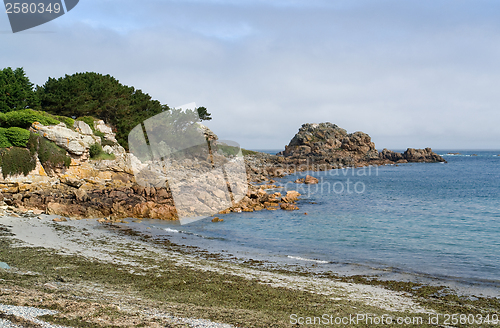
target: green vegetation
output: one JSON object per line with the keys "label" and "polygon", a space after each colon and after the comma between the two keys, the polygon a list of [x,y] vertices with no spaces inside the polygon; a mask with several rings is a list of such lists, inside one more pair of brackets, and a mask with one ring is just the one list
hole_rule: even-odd
{"label": "green vegetation", "polygon": [[[54,117],[61,122],[63,122],[68,128],[73,129],[74,124],[75,120],[72,118],[64,116],[55,115]],[[47,125],[49,124],[45,124],[43,125]]]}
{"label": "green vegetation", "polygon": [[0,159],[3,177],[5,178],[10,175],[22,174],[26,176],[30,172],[36,167],[36,159],[31,152],[27,149],[23,148],[14,147],[10,149],[4,149],[0,150]]}
{"label": "green vegetation", "polygon": [[[131,130],[147,119],[163,112],[172,110],[142,91],[122,84],[112,76],[90,72],[67,75],[58,79],[49,78],[44,85],[35,87],[26,75],[23,68],[13,69],[9,67],[0,71],[0,148],[28,147],[31,155],[38,154],[44,168],[52,169],[69,165],[71,160],[64,150],[45,139],[31,136],[28,130],[35,121],[43,125],[55,125],[62,122],[69,128],[73,129],[76,117],[89,125],[95,136],[101,137],[102,145],[94,145],[90,155],[94,159],[113,159],[115,156],[103,152],[101,146],[113,146],[117,143],[105,139],[102,132],[95,130],[94,120],[103,120],[112,127],[119,144],[128,149],[128,137]],[[26,168],[31,166],[31,161],[20,161],[26,152],[18,150],[2,152],[6,156],[6,165],[15,165],[8,161],[14,157],[19,159],[19,169],[10,168],[3,172],[25,172]],[[205,107],[200,107],[186,115],[191,121],[212,120],[211,115]],[[179,139],[176,131],[171,132],[173,140]],[[166,129],[158,123],[156,129]]]}
{"label": "green vegetation", "polygon": [[0,148],[8,148],[13,146],[22,147],[26,147],[28,140],[30,136],[30,132],[24,129],[16,127],[12,127],[7,129],[3,128],[0,128]]}
{"label": "green vegetation", "polygon": [[101,145],[97,143],[93,144],[92,144],[89,149],[89,154],[92,159],[103,153],[103,151]]}
{"label": "green vegetation", "polygon": [[[93,72],[77,73],[59,78],[49,78],[44,85],[34,88],[22,68],[13,70],[9,67],[0,71],[0,113],[18,112],[12,116],[6,116],[0,115],[0,127],[16,127],[27,128],[36,121],[44,125],[58,124],[60,122],[64,122],[68,128],[73,128],[74,118],[78,117],[90,126],[96,136],[103,137],[102,133],[94,129],[93,120],[101,119],[113,127],[118,143],[128,150],[128,135],[133,128],[145,120],[160,113],[171,109],[168,105],[164,105],[139,89],[121,84],[118,80],[111,76]],[[204,106],[196,109],[200,120],[212,120],[211,115]],[[39,109],[52,114],[31,110],[27,108]]]}
{"label": "green vegetation", "polygon": [[103,120],[115,128],[117,139],[121,145],[128,147],[127,138],[128,134],[132,128],[146,119],[169,109],[166,105],[161,105],[159,101],[153,99],[147,94],[132,87],[124,86],[117,80],[109,75],[103,75],[91,72],[70,75],[57,79],[51,78],[42,86],[37,89],[37,93],[41,101],[42,109],[53,114],[78,117],[83,116],[93,116]]}
{"label": "green vegetation", "polygon": [[12,143],[9,140],[6,134],[7,129],[1,128],[0,129],[0,148],[7,148],[12,147]]}
{"label": "green vegetation", "polygon": [[28,141],[27,146],[31,154],[38,154],[38,157],[42,165],[46,171],[52,171],[58,168],[69,167],[71,163],[71,158],[67,155],[66,151],[58,146],[54,143],[36,134],[32,133],[31,134]]}
{"label": "green vegetation", "polygon": [[242,148],[241,151],[242,149],[242,154],[245,156],[249,155],[253,155],[258,154],[258,152],[249,150]]}
{"label": "green vegetation", "polygon": [[9,67],[0,70],[0,112],[5,113],[16,110],[19,110],[29,108],[35,108],[39,107],[39,99],[33,89],[33,85],[26,76],[23,68],[17,68],[13,70]]}
{"label": "green vegetation", "polygon": [[103,152],[92,158],[94,160],[112,160],[116,159],[116,156],[113,154],[109,154],[103,151]]}
{"label": "green vegetation", "polygon": [[116,143],[112,141],[107,139],[101,138],[101,146],[107,146],[107,145],[112,147],[116,145]]}
{"label": "green vegetation", "polygon": [[115,155],[113,154],[109,154],[103,151],[101,144],[96,143],[92,145],[91,145],[89,149],[89,154],[91,159],[96,160],[111,160],[115,159]]}
{"label": "green vegetation", "polygon": [[203,121],[208,120],[212,120],[211,115],[207,110],[205,107],[200,107],[198,108],[197,109],[198,115],[200,119],[201,120]]}
{"label": "green vegetation", "polygon": [[[128,135],[133,128],[145,120],[171,108],[166,105],[162,105],[158,100],[153,100],[151,96],[138,89],[123,85],[116,79],[109,75],[104,75],[92,72],[67,75],[58,79],[50,78],[43,86],[37,87],[37,95],[40,100],[42,109],[56,115],[60,115],[72,117],[85,117],[89,116],[104,120],[108,124],[112,125],[118,142],[128,150]],[[204,106],[197,109],[201,120],[211,120],[211,115]],[[92,129],[94,125],[84,120]]]}
{"label": "green vegetation", "polygon": [[6,128],[5,134],[12,145],[18,147],[26,147],[28,141],[30,137],[30,132],[27,130],[17,127],[12,127],[7,129]]}
{"label": "green vegetation", "polygon": [[240,148],[238,147],[222,144],[218,144],[220,145],[217,145],[219,151],[221,151],[224,155],[231,156],[235,156],[240,152]]}
{"label": "green vegetation", "polygon": [[30,127],[34,122],[38,122],[44,125],[54,125],[61,123],[53,116],[44,112],[27,109],[22,109],[24,110],[13,111],[6,113],[0,113],[0,127],[18,127],[26,129]]}

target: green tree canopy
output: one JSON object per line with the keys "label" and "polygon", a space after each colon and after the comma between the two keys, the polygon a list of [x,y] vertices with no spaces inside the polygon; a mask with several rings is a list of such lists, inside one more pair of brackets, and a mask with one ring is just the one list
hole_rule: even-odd
{"label": "green tree canopy", "polygon": [[7,112],[29,108],[37,108],[39,105],[39,101],[32,84],[26,75],[23,68],[17,68],[13,71],[11,67],[7,67],[0,71],[0,112],[6,113]]}
{"label": "green tree canopy", "polygon": [[[151,96],[138,89],[123,85],[116,79],[109,75],[104,75],[92,72],[67,75],[58,79],[51,78],[42,86],[37,88],[37,93],[43,110],[53,114],[73,117],[92,116],[103,120],[107,123],[112,125],[115,130],[116,138],[121,145],[128,149],[128,135],[133,128],[145,120],[162,112],[171,109],[166,105],[162,105],[158,100],[153,100]],[[204,107],[197,108],[201,120],[211,120],[210,114]]]}
{"label": "green tree canopy", "polygon": [[207,120],[211,120],[211,114],[210,114],[205,107],[198,107],[197,110],[199,117],[202,121]]}
{"label": "green tree canopy", "polygon": [[41,101],[42,109],[53,114],[73,117],[92,116],[103,120],[114,127],[117,139],[122,146],[128,147],[127,140],[128,134],[132,128],[146,119],[168,109],[168,106],[162,106],[159,101],[153,99],[147,94],[132,87],[123,85],[116,79],[109,75],[104,75],[92,72],[67,75],[58,79],[51,78],[42,86],[37,89]]}

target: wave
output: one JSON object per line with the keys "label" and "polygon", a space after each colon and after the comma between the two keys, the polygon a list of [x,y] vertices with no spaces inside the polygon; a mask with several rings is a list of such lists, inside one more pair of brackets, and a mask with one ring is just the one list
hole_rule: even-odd
{"label": "wave", "polygon": [[168,228],[164,228],[163,230],[168,232],[179,233],[181,232],[179,231],[174,229]]}
{"label": "wave", "polygon": [[288,255],[287,257],[292,259],[304,261],[319,263],[326,264],[331,262],[328,261],[318,260],[310,259],[294,256],[292,256]]}

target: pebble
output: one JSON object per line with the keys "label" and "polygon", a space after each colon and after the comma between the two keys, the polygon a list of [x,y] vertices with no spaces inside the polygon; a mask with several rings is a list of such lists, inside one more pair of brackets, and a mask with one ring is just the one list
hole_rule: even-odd
{"label": "pebble", "polygon": [[[53,315],[57,313],[57,311],[48,310],[35,308],[31,307],[15,306],[7,305],[0,304],[0,311],[8,315],[12,315],[23,318],[27,320],[31,321],[42,328],[70,328],[65,326],[51,324],[35,318],[44,315]],[[0,327],[15,328],[21,327],[23,326],[16,325],[7,320],[0,320]]]}
{"label": "pebble", "polygon": [[235,328],[235,326],[228,324],[213,322],[207,319],[184,318],[177,317],[169,315],[163,314],[155,314],[153,315],[157,317],[169,319],[177,323],[184,323],[189,325],[190,327],[195,328]]}
{"label": "pebble", "polygon": [[[72,328],[70,327],[52,324],[45,322],[36,318],[40,316],[49,315],[53,315],[57,313],[57,311],[41,309],[32,307],[14,306],[0,304],[0,311],[8,315],[13,315],[31,321],[42,328]],[[150,311],[146,310],[145,313],[149,316],[168,319],[176,323],[183,323],[188,325],[193,328],[235,328],[235,326],[228,324],[213,322],[206,319],[184,318],[177,317],[166,314],[159,314],[156,310]],[[16,325],[7,320],[0,319],[0,327],[5,328],[22,328],[22,326]],[[116,309],[120,309],[117,305]]]}

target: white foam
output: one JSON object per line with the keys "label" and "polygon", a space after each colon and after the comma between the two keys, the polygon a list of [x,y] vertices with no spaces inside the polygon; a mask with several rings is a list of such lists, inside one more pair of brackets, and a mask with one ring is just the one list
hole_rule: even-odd
{"label": "white foam", "polygon": [[288,255],[287,257],[293,259],[298,260],[312,262],[325,264],[330,262],[327,261],[317,260],[304,258],[300,257],[292,256]]}
{"label": "white foam", "polygon": [[174,229],[168,228],[164,228],[164,230],[168,232],[179,233],[179,231]]}

